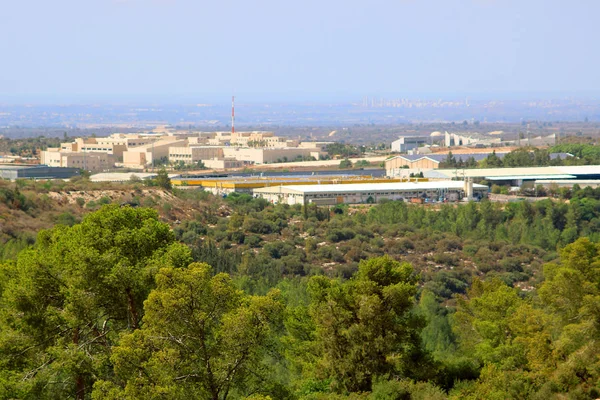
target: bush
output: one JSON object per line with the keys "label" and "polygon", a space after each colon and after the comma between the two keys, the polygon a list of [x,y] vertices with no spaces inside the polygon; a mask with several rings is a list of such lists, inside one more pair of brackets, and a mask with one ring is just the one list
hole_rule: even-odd
{"label": "bush", "polygon": [[341,169],[348,169],[353,167],[353,166],[352,162],[348,159],[345,159],[340,162],[339,167]]}
{"label": "bush", "polygon": [[65,213],[62,213],[56,217],[56,223],[62,225],[69,226],[73,226],[76,222],[77,224],[77,220],[75,216],[68,212],[63,212]]}
{"label": "bush", "polygon": [[98,204],[101,205],[106,205],[111,203],[111,199],[105,195],[98,200]]}
{"label": "bush", "polygon": [[244,244],[254,248],[256,248],[260,247],[262,242],[262,238],[260,236],[256,235],[246,235],[244,239]]}

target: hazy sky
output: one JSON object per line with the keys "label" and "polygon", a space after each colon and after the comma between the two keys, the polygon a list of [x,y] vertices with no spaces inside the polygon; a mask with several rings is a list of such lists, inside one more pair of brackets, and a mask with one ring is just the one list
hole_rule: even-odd
{"label": "hazy sky", "polygon": [[0,0],[0,101],[47,98],[121,101],[125,99],[180,100],[209,101],[230,96],[233,91],[244,100],[273,98],[296,99],[360,97],[364,95],[385,95],[399,97],[442,94],[447,95],[528,92],[600,93],[600,26],[597,21],[600,11],[599,0],[361,0]]}

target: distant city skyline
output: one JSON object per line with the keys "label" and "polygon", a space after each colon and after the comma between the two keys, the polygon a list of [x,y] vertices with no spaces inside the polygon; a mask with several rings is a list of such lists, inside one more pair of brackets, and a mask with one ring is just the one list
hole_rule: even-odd
{"label": "distant city skyline", "polygon": [[585,0],[567,2],[562,0],[470,0],[456,1],[376,0],[370,1],[346,0],[283,2],[277,0],[200,2],[192,0],[58,0],[51,2],[39,0],[23,0],[3,3],[0,48],[3,59],[0,69],[0,103],[55,102],[142,102],[181,103],[189,101],[225,102],[232,93],[243,101],[359,101],[365,96],[413,98],[527,98],[600,97],[600,54],[596,50],[600,30],[595,21],[600,12],[600,2]]}

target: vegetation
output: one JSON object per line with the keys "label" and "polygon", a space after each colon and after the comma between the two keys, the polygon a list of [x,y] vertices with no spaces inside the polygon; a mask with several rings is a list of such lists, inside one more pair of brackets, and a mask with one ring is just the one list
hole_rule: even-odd
{"label": "vegetation", "polygon": [[[600,190],[587,188],[562,193],[562,199],[498,204],[487,202],[439,206],[435,208],[390,201],[367,207],[277,206],[248,195],[233,194],[224,199],[191,190],[173,190],[174,196],[162,202],[158,187],[127,203],[97,195],[94,205],[109,203],[86,215],[89,194],[74,194],[71,214],[50,199],[43,203],[44,182],[24,182],[2,187],[0,206],[7,220],[20,216],[47,228],[22,239],[22,244],[7,252],[0,267],[0,397],[27,399],[137,399],[141,398],[280,399],[366,399],[597,398],[600,394],[599,328]],[[140,182],[131,182],[128,190],[143,190]],[[53,218],[42,220],[41,208]],[[154,209],[137,206],[152,201]]]}
{"label": "vegetation", "polygon": [[339,167],[341,169],[346,169],[351,168],[353,167],[353,163],[348,159],[344,159],[340,162]]}

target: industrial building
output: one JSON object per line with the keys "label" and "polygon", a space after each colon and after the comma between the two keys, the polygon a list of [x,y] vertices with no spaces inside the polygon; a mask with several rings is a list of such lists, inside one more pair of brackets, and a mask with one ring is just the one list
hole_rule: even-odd
{"label": "industrial building", "polygon": [[51,167],[72,167],[94,172],[107,170],[113,167],[115,162],[115,156],[104,152],[69,152],[43,151],[41,157],[40,163]]}
{"label": "industrial building", "polygon": [[429,143],[430,138],[426,136],[400,136],[397,140],[392,142],[391,147],[391,152],[406,152],[412,150]]}
{"label": "industrial building", "polygon": [[472,178],[478,180],[484,180],[502,185],[520,186],[525,182],[532,182],[538,180],[563,180],[570,179],[593,180],[600,179],[600,165],[590,165],[586,166],[563,166],[541,167],[499,168],[465,169],[443,169],[424,171],[424,177],[431,179],[441,179],[439,180]]}
{"label": "industrial building", "polygon": [[169,147],[169,161],[174,162],[182,161],[186,164],[195,164],[200,161],[210,159],[222,159],[224,156],[222,147],[212,146],[191,146],[187,147]]}
{"label": "industrial building", "polygon": [[329,175],[325,176],[315,175],[300,175],[298,176],[287,176],[265,177],[254,176],[246,177],[212,177],[208,176],[195,178],[191,177],[179,177],[172,180],[172,184],[176,186],[187,187],[198,187],[217,195],[222,195],[234,192],[252,194],[254,190],[266,187],[274,187],[292,185],[350,185],[370,183],[380,183],[401,182],[400,178],[396,180],[387,178],[373,178],[369,176]]}
{"label": "industrial building", "polygon": [[[116,172],[112,173],[100,173],[89,176],[92,182],[129,182],[136,179],[143,180],[148,180],[156,178],[157,173],[130,172],[125,173],[123,172]],[[179,174],[168,174],[169,178],[175,178],[179,177]]]}
{"label": "industrial building", "polygon": [[473,184],[472,180],[464,181],[407,182],[324,185],[298,185],[265,187],[254,190],[254,195],[259,196],[273,203],[300,204],[334,205],[344,203],[348,204],[375,203],[383,199],[411,201],[458,201],[464,199],[480,199],[486,197],[488,192],[488,186]]}
{"label": "industrial building", "polygon": [[71,168],[51,167],[43,165],[0,165],[0,178],[9,180],[24,179],[68,179],[80,174],[80,168]]}
{"label": "industrial building", "polygon": [[320,148],[300,147],[263,148],[256,148],[234,147],[223,147],[224,156],[227,158],[232,158],[249,163],[256,164],[263,164],[268,163],[292,161],[300,157],[312,157],[316,160],[319,160],[324,153]]}
{"label": "industrial building", "polygon": [[600,187],[600,179],[594,180],[572,179],[561,180],[559,179],[540,179],[534,181],[534,187],[537,187],[539,185],[547,189],[560,188],[571,188],[575,185],[577,185],[581,188],[589,187],[593,189]]}
{"label": "industrial building", "polygon": [[[391,177],[398,176],[402,176],[406,175],[406,169],[417,170],[421,171],[439,168],[440,164],[448,159],[448,153],[436,153],[423,155],[418,154],[412,155],[401,155],[385,160],[386,175]],[[476,162],[480,162],[492,154],[491,152],[482,152],[480,153],[462,153],[452,154],[453,158],[458,162],[466,163],[471,159]],[[553,160],[557,158],[565,159],[574,155],[567,153],[552,153],[548,156]],[[502,159],[509,152],[494,152],[498,158]]]}
{"label": "industrial building", "polygon": [[[400,155],[389,159],[385,161],[386,174],[389,176],[399,176],[407,169],[415,169],[420,170],[437,169],[441,163],[447,160],[448,154],[446,153],[437,153],[424,155],[417,154],[413,155]],[[466,162],[471,158],[478,162],[488,157],[492,153],[472,153],[470,154],[453,154],[454,159],[458,162]],[[503,158],[506,153],[495,153],[499,158]]]}
{"label": "industrial building", "polygon": [[153,164],[153,160],[158,160],[162,158],[168,159],[169,155],[169,149],[172,147],[181,147],[187,145],[187,139],[178,139],[175,137],[164,137],[157,141],[129,149],[123,153],[123,165],[127,167],[138,168]]}
{"label": "industrial building", "polygon": [[444,132],[444,144],[446,147],[463,146],[484,146],[486,147],[496,145],[500,145],[502,141],[500,137],[494,137],[478,133],[452,133]]}

